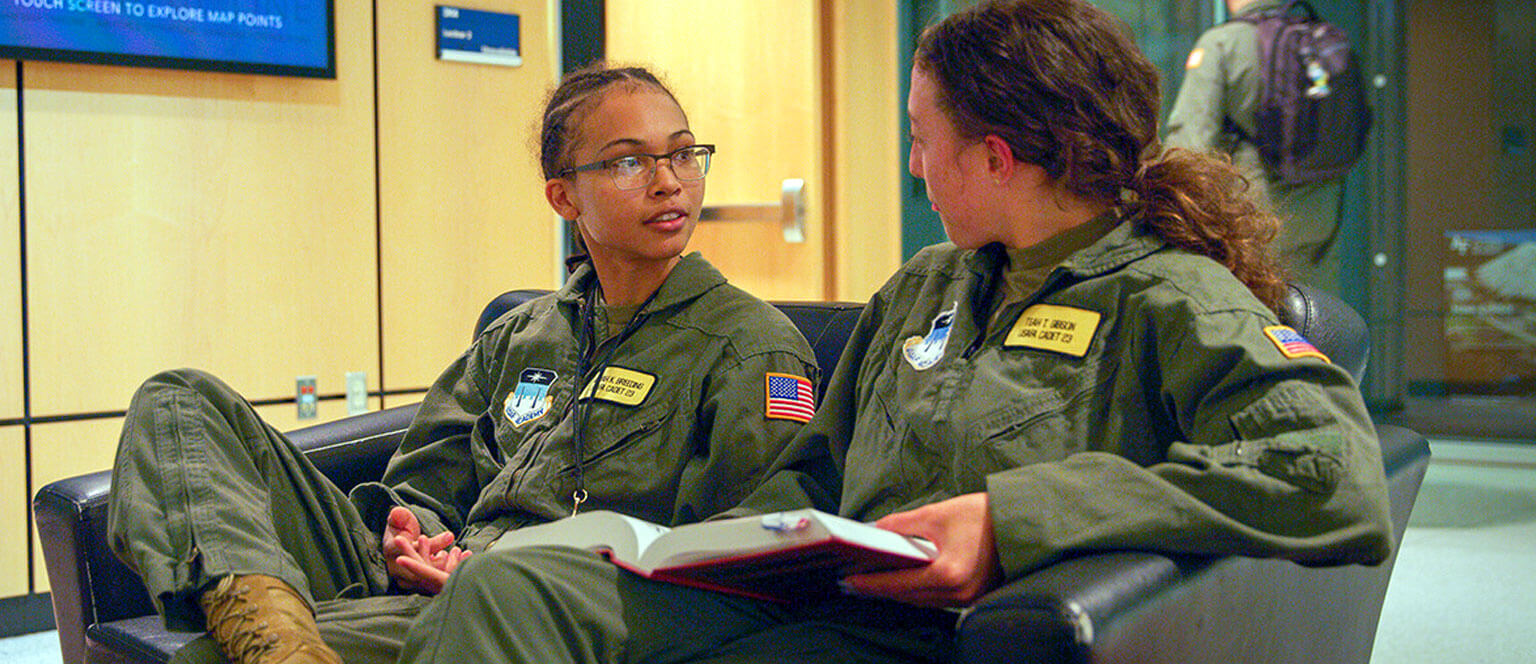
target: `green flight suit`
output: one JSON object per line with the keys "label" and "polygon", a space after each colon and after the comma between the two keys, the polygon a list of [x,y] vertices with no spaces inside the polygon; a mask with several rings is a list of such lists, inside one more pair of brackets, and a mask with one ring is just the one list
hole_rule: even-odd
{"label": "green flight suit", "polygon": [[[774,465],[778,470],[732,514],[814,506],[864,521],[973,492],[988,492],[999,561],[1010,580],[1074,552],[1123,549],[1286,557],[1306,564],[1380,563],[1390,553],[1390,515],[1379,447],[1358,389],[1346,371],[1312,355],[1226,268],[1110,219],[1113,228],[1048,273],[1042,286],[1006,305],[989,326],[1003,254],[998,245],[971,252],[946,244],[922,250],[872,298],[852,334],[816,416]],[[455,580],[407,639],[403,662],[499,661],[660,662],[744,661],[942,661],[952,634],[952,616],[853,598],[807,607],[782,607],[650,581],[620,572],[585,552],[536,547],[491,552],[468,563],[498,570]],[[484,614],[517,617],[499,631],[467,632],[456,626]]]}
{"label": "green flight suit", "polygon": [[[1281,183],[1267,171],[1255,145],[1243,137],[1255,135],[1254,113],[1259,99],[1260,72],[1256,25],[1234,20],[1210,28],[1198,39],[1189,56],[1184,77],[1167,122],[1166,145],[1201,151],[1217,151],[1230,155],[1235,166],[1248,177],[1255,200],[1273,207],[1285,223],[1274,248],[1295,279],[1336,295],[1339,291],[1339,264],[1338,240],[1343,179],[1291,186]],[[1284,7],[1285,0],[1256,0],[1238,12],[1239,17]]]}
{"label": "green flight suit", "polygon": [[[585,417],[580,485],[589,495],[582,509],[610,509],[668,525],[699,520],[738,503],[804,422],[766,415],[766,375],[777,373],[816,379],[815,355],[782,312],[736,288],[696,253],[683,258],[654,296],[623,331],[608,331],[601,306],[590,309],[597,344],[587,375],[603,365],[605,382],[576,408],[579,357],[584,305],[596,277],[589,264],[579,267],[561,290],[523,305],[495,321],[433,385],[380,482],[364,483],[345,495],[229,387],[203,372],[184,370],[161,374],[142,386],[129,410],[114,469],[108,528],[115,552],[139,572],[170,629],[202,630],[203,618],[195,598],[210,581],[228,573],[263,573],[284,579],[315,605],[322,635],[349,662],[394,662],[406,630],[432,598],[393,592],[379,545],[388,509],[401,504],[417,514],[427,535],[452,529],[459,543],[477,552],[507,529],[569,515],[578,483],[574,444],[576,420]],[[217,647],[206,636],[178,654],[178,661],[220,661]]]}

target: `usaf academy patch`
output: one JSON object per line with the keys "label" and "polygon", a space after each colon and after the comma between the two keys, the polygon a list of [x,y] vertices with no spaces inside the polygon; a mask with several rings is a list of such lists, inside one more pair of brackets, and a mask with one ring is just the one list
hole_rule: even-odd
{"label": "usaf academy patch", "polygon": [[548,395],[550,386],[557,375],[554,371],[536,368],[530,368],[522,371],[519,377],[519,382],[512,393],[507,396],[504,406],[504,414],[515,428],[538,419],[548,412],[553,398]]}
{"label": "usaf academy patch", "polygon": [[933,319],[928,333],[924,337],[912,336],[905,340],[902,350],[903,356],[915,370],[921,371],[933,366],[943,357],[958,305],[957,301],[948,310],[942,311]]}
{"label": "usaf academy patch", "polygon": [[1187,70],[1193,70],[1199,68],[1203,62],[1204,50],[1203,48],[1194,48],[1189,54],[1185,65]]}

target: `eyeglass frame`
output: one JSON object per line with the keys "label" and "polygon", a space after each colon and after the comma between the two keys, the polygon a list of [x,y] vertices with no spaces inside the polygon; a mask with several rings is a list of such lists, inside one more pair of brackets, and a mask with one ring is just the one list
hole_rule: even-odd
{"label": "eyeglass frame", "polygon": [[[600,160],[579,166],[567,168],[559,172],[560,177],[580,172],[597,171],[609,168],[613,162],[621,159],[641,157],[650,157],[653,161],[653,166],[648,170],[649,176],[644,183],[634,187],[620,188],[632,190],[648,186],[655,181],[655,174],[660,165],[662,159],[666,159],[675,176],[680,180],[691,182],[703,180],[707,176],[709,159],[716,153],[716,146],[712,144],[694,144],[677,149],[665,154],[634,153],[621,155]],[[683,151],[699,149],[703,148],[708,150],[705,160],[704,173],[697,178],[684,178],[678,175],[673,165],[673,156]],[[610,177],[618,187],[617,177],[610,174]]]}

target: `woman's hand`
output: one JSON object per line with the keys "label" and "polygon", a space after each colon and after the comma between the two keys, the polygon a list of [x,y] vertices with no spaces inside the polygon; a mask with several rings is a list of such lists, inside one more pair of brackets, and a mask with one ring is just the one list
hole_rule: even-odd
{"label": "woman's hand", "polygon": [[929,540],[938,547],[938,555],[925,567],[848,576],[842,581],[845,588],[856,594],[885,598],[925,607],[967,606],[1000,582],[1002,571],[998,561],[986,492],[969,494],[884,517],[875,523],[877,527]]}
{"label": "woman's hand", "polygon": [[413,512],[404,507],[395,506],[389,514],[381,545],[389,575],[401,589],[432,595],[441,591],[450,575],[461,561],[471,556],[472,552],[453,546],[454,534],[448,531],[432,537],[422,535],[419,521]]}

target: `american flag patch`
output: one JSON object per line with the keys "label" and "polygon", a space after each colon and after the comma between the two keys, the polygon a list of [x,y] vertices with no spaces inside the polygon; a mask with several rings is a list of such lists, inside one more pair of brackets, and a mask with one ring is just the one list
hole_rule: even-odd
{"label": "american flag patch", "polygon": [[770,419],[784,419],[807,423],[815,413],[813,386],[807,378],[787,374],[767,373],[765,387],[766,399],[765,416]]}
{"label": "american flag patch", "polygon": [[1283,355],[1289,358],[1314,357],[1331,363],[1331,360],[1314,346],[1304,337],[1292,328],[1282,325],[1264,327],[1264,332],[1277,347]]}

